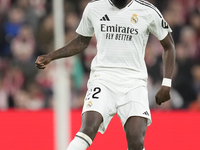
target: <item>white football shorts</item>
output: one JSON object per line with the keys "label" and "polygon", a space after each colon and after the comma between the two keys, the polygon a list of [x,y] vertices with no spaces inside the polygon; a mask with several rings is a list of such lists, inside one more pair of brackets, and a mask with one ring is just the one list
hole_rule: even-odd
{"label": "white football shorts", "polygon": [[[124,126],[128,118],[132,116],[138,116],[142,117],[147,118],[147,125],[149,126],[151,123],[151,117],[149,105],[147,87],[143,85],[139,84],[133,88],[127,87],[129,88],[119,86],[105,82],[102,80],[93,80],[92,82],[88,82],[88,90],[85,97],[84,102],[82,113],[82,114],[87,111],[94,111],[98,112],[102,115],[103,119],[103,121],[100,126],[98,131],[102,133],[102,135],[105,131],[109,123],[115,114],[117,113],[121,121],[123,126]],[[138,83],[140,82],[138,79]],[[134,84],[137,84],[137,80],[136,83]]]}

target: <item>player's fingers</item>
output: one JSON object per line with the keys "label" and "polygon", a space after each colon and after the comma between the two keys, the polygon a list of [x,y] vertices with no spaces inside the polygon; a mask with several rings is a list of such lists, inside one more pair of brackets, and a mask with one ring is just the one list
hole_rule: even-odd
{"label": "player's fingers", "polygon": [[45,69],[46,67],[46,65],[42,64],[36,64],[36,67],[40,69]]}
{"label": "player's fingers", "polygon": [[159,105],[161,105],[161,103],[157,97],[156,98],[156,103]]}
{"label": "player's fingers", "polygon": [[38,64],[43,65],[45,62],[45,58],[42,56],[38,56],[35,62],[35,64]]}
{"label": "player's fingers", "polygon": [[40,60],[36,60],[35,64],[38,65],[44,65],[44,62]]}
{"label": "player's fingers", "polygon": [[36,67],[41,67],[45,65],[42,63],[35,63],[36,65]]}
{"label": "player's fingers", "polygon": [[41,56],[38,56],[35,62],[36,63],[40,61],[41,60]]}
{"label": "player's fingers", "polygon": [[41,69],[45,69],[47,67],[38,67],[37,65],[37,68]]}
{"label": "player's fingers", "polygon": [[165,102],[170,100],[170,98],[169,98],[162,100],[158,100],[157,98],[156,102],[159,106],[160,105]]}

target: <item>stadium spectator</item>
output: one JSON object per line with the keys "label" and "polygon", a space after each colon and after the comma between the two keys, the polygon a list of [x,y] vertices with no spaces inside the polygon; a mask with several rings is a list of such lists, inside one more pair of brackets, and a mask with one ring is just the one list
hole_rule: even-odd
{"label": "stadium spectator", "polygon": [[44,17],[44,18],[41,22],[40,27],[39,25],[39,29],[36,36],[37,40],[37,43],[39,48],[37,53],[40,54],[46,53],[52,51],[54,48],[54,35],[53,28],[54,30],[53,16],[52,14],[48,14],[48,15]]}
{"label": "stadium spectator", "polygon": [[22,62],[25,63],[29,62],[34,59],[35,47],[36,47],[33,32],[31,27],[27,25],[24,25],[20,30],[17,36],[12,40],[11,45],[11,50],[13,57],[13,59],[17,59],[17,60]]}
{"label": "stadium spectator", "polygon": [[17,3],[16,6],[20,8],[24,11],[24,17],[25,23],[30,25],[33,31],[33,33],[36,33],[38,28],[39,23],[39,19],[40,19],[37,15],[33,7],[31,7],[30,0],[19,0],[15,3]]}
{"label": "stadium spectator", "polygon": [[10,8],[12,9],[10,10],[8,16],[8,20],[4,23],[3,24],[5,36],[5,38],[4,36],[5,42],[2,49],[1,48],[1,52],[0,56],[3,57],[11,57],[12,55],[10,48],[10,45],[13,38],[17,36],[19,31],[23,25],[24,23],[24,13],[22,9],[15,7],[14,8]]}

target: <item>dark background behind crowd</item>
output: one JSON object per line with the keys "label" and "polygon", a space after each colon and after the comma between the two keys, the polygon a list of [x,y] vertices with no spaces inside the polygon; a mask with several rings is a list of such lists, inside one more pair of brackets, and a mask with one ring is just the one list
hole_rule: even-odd
{"label": "dark background behind crowd", "polygon": [[[49,53],[54,50],[54,28],[52,6],[52,0],[0,0],[0,110],[5,110],[11,108],[36,110],[46,108],[52,108],[54,100],[53,93],[54,63],[51,63],[45,70],[38,70],[35,66],[35,61],[38,55]],[[174,73],[172,90],[171,91],[171,100],[158,107],[155,103],[154,97],[162,82],[162,47],[157,39],[151,34],[147,45],[145,58],[149,75],[148,84],[150,105],[151,109],[186,109],[194,111],[200,110],[200,0],[147,0],[157,6],[173,30],[172,34],[175,42],[176,50],[176,67]],[[89,74],[91,61],[96,53],[96,39],[92,38],[89,47],[83,53],[66,59],[66,67],[70,74],[71,98],[71,108],[77,109],[82,107],[86,89],[86,84]],[[91,0],[65,0],[64,8],[65,44],[77,35],[75,31],[79,23],[83,11],[86,5]]]}

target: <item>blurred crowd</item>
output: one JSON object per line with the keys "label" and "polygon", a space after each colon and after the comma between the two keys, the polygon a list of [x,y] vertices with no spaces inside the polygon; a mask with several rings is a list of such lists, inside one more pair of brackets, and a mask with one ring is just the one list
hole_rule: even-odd
{"label": "blurred crowd", "polygon": [[[46,108],[52,108],[55,101],[54,97],[53,84],[55,63],[51,63],[45,70],[38,70],[35,66],[35,61],[38,55],[49,53],[54,50],[54,21],[52,7],[52,0],[0,0],[0,110],[5,110],[11,108],[36,110]],[[160,106],[156,106],[154,98],[156,93],[160,87],[162,80],[162,53],[163,49],[158,40],[151,34],[147,45],[145,59],[149,75],[148,84],[150,105],[151,109],[179,109],[200,110],[200,0],[162,0],[162,3],[158,0],[147,0],[157,6],[172,29],[172,35],[174,39],[176,48],[176,67],[174,72],[173,85],[171,91],[171,100]],[[93,37],[88,47],[83,53],[66,59],[66,69],[70,74],[71,100],[71,108],[77,109],[82,107],[85,94],[87,90],[86,84],[89,76],[90,66],[91,61],[96,53],[96,39]],[[64,7],[65,44],[76,36],[75,31],[78,25],[84,9],[87,4],[90,0],[64,0]]]}

